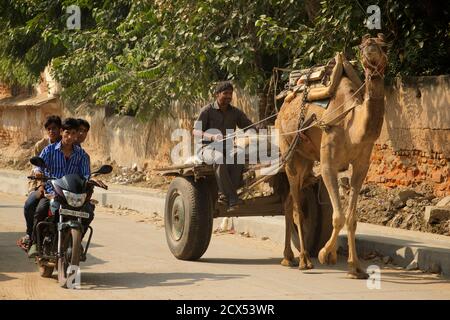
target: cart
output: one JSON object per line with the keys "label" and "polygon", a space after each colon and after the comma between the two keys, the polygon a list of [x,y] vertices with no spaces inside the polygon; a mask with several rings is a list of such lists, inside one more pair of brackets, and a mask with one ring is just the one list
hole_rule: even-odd
{"label": "cart", "polygon": [[[283,194],[288,194],[289,187],[285,173],[281,170],[272,176],[268,182],[273,190],[272,194],[252,197],[248,199],[234,211],[228,213],[226,206],[217,202],[218,194],[213,165],[204,164],[190,164],[154,169],[164,176],[174,176],[166,195],[164,220],[166,239],[171,252],[177,258],[183,260],[197,260],[207,251],[213,230],[213,219],[223,217],[277,216],[283,215],[282,204]],[[305,246],[311,256],[317,256],[318,252],[330,237],[332,230],[332,209],[327,191],[320,177],[317,177],[316,181],[304,189],[305,200],[302,205],[305,215],[304,224]],[[258,165],[246,165],[244,172],[244,186],[251,186],[257,178]],[[292,242],[299,251],[299,240],[297,228],[292,227]]]}

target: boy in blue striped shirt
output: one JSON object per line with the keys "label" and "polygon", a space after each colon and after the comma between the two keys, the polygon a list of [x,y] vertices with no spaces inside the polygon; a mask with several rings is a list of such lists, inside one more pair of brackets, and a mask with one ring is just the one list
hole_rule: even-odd
{"label": "boy in blue striped shirt", "polygon": [[[48,168],[43,170],[46,176],[51,176],[58,179],[68,174],[78,174],[87,178],[90,176],[90,170],[89,161],[86,153],[80,146],[76,144],[79,133],[79,123],[77,119],[72,118],[68,118],[63,121],[61,129],[61,140],[48,146],[41,152],[40,156],[45,162]],[[34,227],[47,216],[49,207],[49,200],[45,197],[39,201],[34,218]],[[31,258],[37,255],[36,240],[36,235],[33,231],[33,244],[28,252],[28,256]],[[50,194],[54,193],[52,185],[48,182],[45,186],[45,193]],[[42,176],[42,170],[36,167],[36,176]]]}

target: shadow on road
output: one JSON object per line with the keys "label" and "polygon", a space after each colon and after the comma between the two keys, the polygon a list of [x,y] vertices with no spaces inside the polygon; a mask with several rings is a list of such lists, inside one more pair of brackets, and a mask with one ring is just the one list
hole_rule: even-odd
{"label": "shadow on road", "polygon": [[[81,263],[81,268],[96,265],[106,264],[104,263],[108,262],[97,257],[90,254],[92,248],[95,248],[104,247],[103,245],[97,244],[93,242],[91,242],[89,247],[86,259],[87,260]],[[85,248],[86,244],[86,239],[84,239],[82,244]]]}
{"label": "shadow on road", "polygon": [[214,264],[221,264],[244,265],[280,265],[282,258],[273,258],[261,259],[262,258],[255,259],[248,259],[228,258],[202,258],[196,262]]}
{"label": "shadow on road", "polygon": [[87,267],[96,265],[105,264],[106,262],[107,261],[98,258],[88,253],[85,262],[81,262],[81,264],[80,265],[83,270],[83,267]]}
{"label": "shadow on road", "polygon": [[86,290],[116,290],[131,289],[164,286],[162,287],[174,286],[191,285],[203,280],[214,281],[218,281],[243,278],[250,276],[243,274],[223,274],[201,273],[145,273],[132,272],[128,273],[82,273],[82,287],[86,288]]}
{"label": "shadow on road", "polygon": [[23,205],[0,205],[0,209],[7,208],[22,209],[23,209]]}
{"label": "shadow on road", "polygon": [[[17,240],[25,234],[18,232],[0,232],[0,277],[0,281],[10,280],[8,276],[1,274],[2,273],[16,273],[39,272],[33,258],[32,260],[28,258],[26,252],[19,248],[16,244]],[[88,253],[86,262],[82,262],[82,267],[102,264],[107,262]],[[100,245],[92,243],[90,247],[103,247]]]}
{"label": "shadow on road", "polygon": [[381,277],[381,282],[393,283],[398,284],[408,284],[406,285],[417,284],[419,281],[421,285],[432,284],[450,284],[450,279],[447,279],[434,274],[425,274],[419,271],[404,271],[394,272],[390,271],[382,270]]}
{"label": "shadow on road", "polygon": [[[32,272],[36,272],[37,268],[33,260],[28,258],[25,251],[21,249],[16,245],[16,241],[23,236],[23,233],[15,232],[0,232],[0,273],[13,273]],[[0,276],[0,281],[11,280],[9,279],[4,279],[5,275]]]}
{"label": "shadow on road", "polygon": [[[389,265],[385,265],[382,263],[375,263],[369,260],[361,260],[361,266],[366,270],[369,265],[375,265],[379,267],[381,272],[380,278],[381,282],[401,284],[413,284],[417,285],[418,281],[421,284],[450,284],[450,279],[434,274],[421,272],[416,270],[409,271],[402,269],[394,270],[395,266]],[[339,262],[335,265],[321,265],[318,259],[312,259],[314,265],[314,269],[302,271],[305,274],[317,275],[326,274],[341,274],[343,278],[347,278],[347,270],[346,256],[338,255]],[[358,280],[349,280],[350,281],[360,281]]]}
{"label": "shadow on road", "polygon": [[2,274],[0,274],[0,282],[5,281],[7,281],[12,280],[17,278],[12,277]]}
{"label": "shadow on road", "polygon": [[[399,271],[392,270],[393,266],[388,266],[381,264],[379,266],[381,270],[381,282],[387,282],[399,284],[417,284],[418,281],[421,284],[437,284],[439,283],[446,284],[450,283],[450,279],[433,274],[429,274],[418,271],[397,270]],[[280,265],[280,273],[281,272],[286,269],[298,269],[298,267],[283,267],[279,264],[282,258],[256,259],[245,259],[223,258],[201,258],[198,262],[216,264],[253,265]],[[306,275],[338,274],[342,275],[342,278],[347,278],[347,264],[345,261],[348,256],[338,255],[339,262],[335,265],[321,265],[317,258],[313,258],[314,269],[309,270],[299,271]],[[370,261],[361,260],[362,266],[366,268],[374,263]]]}

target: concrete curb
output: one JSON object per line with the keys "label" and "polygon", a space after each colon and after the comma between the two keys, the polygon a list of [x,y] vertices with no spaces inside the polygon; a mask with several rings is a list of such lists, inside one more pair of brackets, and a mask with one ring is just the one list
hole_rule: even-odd
{"label": "concrete curb", "polygon": [[[363,255],[376,252],[378,255],[391,257],[396,265],[412,269],[416,268],[428,272],[440,272],[446,276],[450,276],[450,237],[392,228],[363,223],[359,223],[357,231],[357,247],[359,255]],[[165,192],[158,190],[125,186],[111,186],[109,190],[97,189],[94,198],[104,206],[111,206],[115,208],[126,208],[138,211],[145,214],[159,213],[163,217],[165,201]],[[242,217],[229,219],[228,226],[232,226],[237,233],[247,233],[251,236],[260,238],[267,237],[279,244],[284,244],[284,217],[278,216],[276,217]],[[26,174],[17,171],[5,170],[0,170],[0,192],[23,195],[27,193],[27,185]],[[347,251],[347,237],[344,229],[339,236],[339,246]],[[214,227],[217,228],[219,221],[215,219]]]}
{"label": "concrete curb", "polygon": [[21,172],[9,170],[5,170],[1,169],[0,172],[0,192],[8,193],[12,194],[21,195],[26,195],[28,191],[27,176],[28,175]]}
{"label": "concrete curb", "polygon": [[[356,238],[356,244],[359,255],[366,255],[374,252],[383,257],[387,256],[392,258],[393,263],[399,266],[412,270],[418,269],[425,272],[440,273],[445,276],[450,276],[450,237],[414,231],[402,230],[368,224],[359,223]],[[339,240],[340,247],[347,251],[347,235],[341,233]]]}
{"label": "concrete curb", "polygon": [[[98,201],[101,205],[105,206],[107,205],[116,208],[120,207],[135,210],[144,213],[151,213],[156,212],[159,214],[163,215],[164,211],[165,197],[165,193],[159,190],[141,188],[137,187],[131,187],[115,186],[113,185],[107,190],[96,188],[93,198]],[[0,169],[0,192],[21,195],[26,195],[28,190],[27,183],[27,175],[19,171],[6,170]]]}
{"label": "concrete curb", "polygon": [[128,208],[146,214],[150,214],[155,212],[163,216],[165,205],[165,193],[159,190],[147,189],[149,190],[140,190],[143,188],[129,187],[110,186],[109,190],[105,190],[97,188],[94,194],[93,198],[98,201],[102,206],[111,206],[114,208]]}

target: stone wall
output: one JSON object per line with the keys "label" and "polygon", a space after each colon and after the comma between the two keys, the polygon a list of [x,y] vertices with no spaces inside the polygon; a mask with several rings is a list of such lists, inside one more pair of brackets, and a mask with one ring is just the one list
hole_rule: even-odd
{"label": "stone wall", "polygon": [[40,78],[39,83],[34,86],[34,91],[35,91],[37,95],[58,96],[61,92],[61,85],[54,79],[53,78],[51,74],[52,70],[50,66],[47,66],[40,74]]}
{"label": "stone wall", "polygon": [[10,88],[6,85],[0,82],[0,99],[11,96],[11,92]]}
{"label": "stone wall", "polygon": [[[450,76],[397,79],[393,85],[386,87],[386,111],[383,129],[374,149],[367,181],[380,183],[392,188],[400,185],[413,186],[427,180],[434,185],[437,194],[450,194],[449,174],[450,168]],[[37,106],[0,107],[0,146],[38,140],[44,135],[42,124],[46,116],[53,113],[69,115],[86,118],[91,124],[91,131],[84,146],[91,155],[94,160],[107,161],[115,161],[118,165],[130,166],[136,163],[141,167],[170,164],[170,150],[177,142],[170,139],[173,130],[179,128],[190,129],[200,109],[206,102],[201,102],[192,106],[173,105],[168,116],[163,117],[152,122],[142,122],[132,117],[118,116],[104,107],[90,107],[84,104],[71,113],[57,100]],[[258,121],[259,101],[256,97],[247,95],[237,89],[233,103],[244,110],[253,121]]]}
{"label": "stone wall", "polygon": [[[175,102],[168,115],[150,122],[143,122],[133,117],[114,115],[104,107],[97,107],[86,105],[82,105],[73,112],[67,112],[67,115],[73,115],[87,119],[91,124],[91,130],[84,145],[85,149],[90,153],[93,160],[103,162],[108,159],[122,166],[131,166],[135,164],[141,167],[151,167],[155,165],[170,165],[170,151],[179,141],[171,141],[171,133],[178,128],[191,130],[194,122],[201,108],[206,102],[202,101],[192,106],[183,106]],[[233,104],[242,109],[255,122],[258,118],[258,98],[246,95],[241,90],[236,90],[234,97]]]}
{"label": "stone wall", "polygon": [[42,138],[45,134],[43,128],[43,124],[47,116],[54,114],[62,115],[62,108],[59,100],[52,100],[38,106],[26,105],[4,106],[0,106],[0,146],[6,146],[13,145],[17,146],[25,142],[36,141]]}
{"label": "stone wall", "polygon": [[367,180],[384,184],[390,187],[401,185],[413,186],[423,181],[427,181],[434,185],[436,195],[450,194],[449,168],[450,148],[450,76],[440,76],[436,77],[420,77],[399,79],[391,86],[387,88],[385,120],[382,131],[373,152],[372,161]]}
{"label": "stone wall", "polygon": [[11,134],[8,130],[1,128],[0,129],[0,147],[8,146],[12,144],[13,140]]}
{"label": "stone wall", "polygon": [[449,142],[450,134],[450,76],[439,76],[437,77],[421,77],[398,79],[387,91],[385,121],[382,133],[379,139],[380,144],[389,144],[393,151],[408,150],[421,150],[430,154],[435,153],[443,154],[446,158],[450,158],[450,146]]}
{"label": "stone wall", "polygon": [[50,75],[51,69],[47,66],[40,75],[40,81],[32,88],[28,88],[16,86],[12,88],[0,82],[0,147],[16,147],[24,143],[30,144],[41,139],[46,134],[43,125],[46,118],[50,115],[63,115],[62,104],[58,96],[60,92],[60,86]]}

